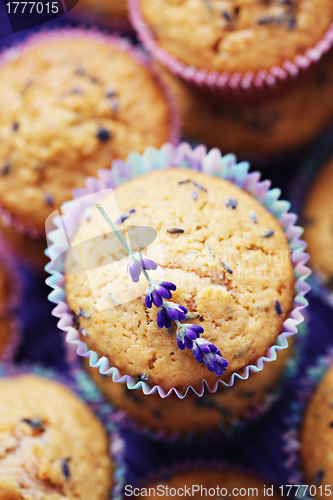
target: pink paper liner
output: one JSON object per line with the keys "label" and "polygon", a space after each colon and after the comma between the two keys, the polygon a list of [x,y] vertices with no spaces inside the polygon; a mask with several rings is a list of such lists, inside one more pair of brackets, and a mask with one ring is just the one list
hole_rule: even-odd
{"label": "pink paper liner", "polygon": [[[89,38],[109,44],[114,46],[126,53],[139,64],[147,69],[151,74],[154,80],[158,85],[162,91],[169,107],[170,119],[170,135],[169,140],[171,144],[178,144],[180,137],[180,121],[175,101],[168,87],[161,76],[151,64],[149,57],[140,48],[133,46],[129,40],[118,35],[102,33],[98,28],[62,28],[64,29],[44,30],[32,35],[25,41],[10,48],[3,51],[0,55],[0,72],[2,66],[7,62],[12,60],[21,52],[44,41],[59,37],[82,38]],[[5,226],[14,227],[19,234],[27,234],[32,238],[37,238],[45,235],[45,230],[41,230],[31,225],[23,223],[22,221],[0,205],[0,216]]]}
{"label": "pink paper liner", "polygon": [[16,264],[5,242],[0,237],[0,262],[5,264],[6,274],[11,277],[10,282],[10,288],[9,295],[6,302],[2,306],[0,312],[1,316],[10,324],[11,333],[8,342],[3,352],[0,357],[0,362],[7,363],[12,362],[17,351],[18,346],[20,342],[22,330],[21,323],[18,316],[18,308],[22,294],[22,288],[20,284],[20,278]]}
{"label": "pink paper liner", "polygon": [[[333,345],[328,350],[326,355],[318,357],[315,366],[309,368],[305,377],[301,379],[299,385],[295,400],[291,404],[289,410],[289,414],[286,420],[289,429],[283,435],[283,450],[287,456],[287,458],[284,463],[284,467],[289,471],[289,484],[294,485],[300,485],[305,484],[300,461],[300,450],[301,444],[300,439],[301,427],[303,416],[312,395],[318,384],[329,368],[333,363]],[[301,498],[307,498],[304,494]]]}
{"label": "pink paper liner", "polygon": [[280,67],[276,66],[271,67],[269,71],[263,69],[257,72],[248,72],[244,74],[240,72],[233,73],[202,69],[187,65],[162,47],[155,38],[153,33],[143,16],[140,6],[140,0],[128,0],[129,18],[141,42],[154,59],[169,69],[174,74],[180,77],[188,83],[210,94],[216,99],[228,97],[237,99],[260,97],[291,83],[301,73],[306,71],[322,57],[333,46],[333,21],[320,41],[313,47],[307,49],[304,55],[298,55],[292,60],[285,60]]}
{"label": "pink paper liner", "polygon": [[30,364],[18,365],[6,364],[0,363],[0,378],[5,377],[13,377],[26,374],[31,374],[61,383],[75,394],[87,405],[103,424],[109,439],[109,452],[114,466],[112,490],[108,500],[122,500],[123,496],[122,494],[125,483],[125,477],[127,470],[127,465],[125,460],[126,444],[117,427],[112,420],[112,416],[114,409],[110,403],[106,402],[101,393],[91,381],[84,371],[75,372],[75,376],[70,377],[50,369],[37,365],[28,365]]}
{"label": "pink paper liner", "polygon": [[[101,358],[82,341],[78,330],[73,327],[73,319],[66,301],[64,286],[65,278],[64,273],[54,269],[51,262],[44,268],[51,275],[45,282],[53,289],[48,299],[56,305],[52,313],[55,317],[59,318],[58,327],[66,333],[66,340],[76,347],[78,355],[89,359],[90,365],[99,368],[100,374],[111,375],[114,382],[127,384],[128,389],[141,388],[145,395],[157,392],[163,398],[175,393],[182,400],[190,390],[201,397],[206,389],[212,393],[216,392],[219,385],[232,386],[236,378],[246,380],[250,374],[263,370],[264,363],[275,361],[277,351],[288,347],[288,337],[298,333],[297,326],[304,321],[302,312],[308,305],[305,296],[311,288],[306,280],[310,273],[306,263],[310,257],[304,251],[306,245],[300,238],[303,230],[295,225],[297,218],[296,214],[288,213],[291,203],[279,200],[280,189],[270,189],[270,181],[260,181],[261,174],[257,172],[249,172],[249,164],[245,162],[237,164],[234,154],[222,156],[218,149],[211,150],[208,154],[205,146],[199,146],[192,150],[189,144],[181,143],[177,148],[167,143],[159,150],[148,147],[142,156],[136,153],[130,154],[126,162],[117,160],[113,162],[111,171],[105,169],[98,172],[99,179],[91,177],[86,180],[86,188],[74,190],[73,197],[77,201],[84,196],[108,188],[112,188],[136,176],[151,170],[175,167],[185,167],[221,177],[232,182],[253,196],[261,203],[280,221],[292,252],[292,263],[294,268],[295,282],[294,308],[289,317],[283,324],[283,332],[277,337],[275,345],[269,348],[266,355],[259,357],[255,364],[244,367],[244,376],[233,372],[228,383],[218,379],[212,388],[203,380],[201,390],[197,391],[190,385],[184,393],[172,387],[168,392],[158,385],[151,387],[145,382],[138,382],[128,375],[122,375],[116,367],[111,367],[106,357]],[[62,217],[55,217],[53,223],[58,229],[52,232],[48,236],[52,243],[47,252],[47,256],[62,255],[67,249],[67,241],[62,234]],[[71,204],[64,205],[63,209],[67,214],[71,227],[67,228],[70,234],[74,232],[81,219],[82,211],[86,206],[83,199],[81,208],[71,208]]]}

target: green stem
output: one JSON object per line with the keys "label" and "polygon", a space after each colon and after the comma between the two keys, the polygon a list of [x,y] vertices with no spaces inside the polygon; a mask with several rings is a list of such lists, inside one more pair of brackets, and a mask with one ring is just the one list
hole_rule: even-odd
{"label": "green stem", "polygon": [[121,234],[112,220],[108,215],[102,205],[97,201],[95,204],[97,208],[100,212],[103,217],[111,228],[117,237],[120,242],[133,260],[135,264],[139,267],[141,271],[147,280],[150,285],[152,281],[145,269],[142,268],[142,267],[134,256],[134,255],[131,249]]}

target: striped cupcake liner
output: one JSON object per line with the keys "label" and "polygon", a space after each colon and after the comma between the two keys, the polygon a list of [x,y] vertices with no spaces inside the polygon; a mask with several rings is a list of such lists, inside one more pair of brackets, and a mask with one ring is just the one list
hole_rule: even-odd
{"label": "striped cupcake liner", "polygon": [[[303,485],[307,483],[304,480],[300,459],[301,435],[301,428],[303,416],[314,391],[329,368],[333,363],[333,345],[327,349],[327,354],[319,357],[314,365],[307,370],[305,377],[300,380],[298,386],[298,390],[295,398],[290,405],[288,414],[285,420],[287,430],[283,436],[283,450],[287,456],[284,465],[289,474],[289,485]],[[307,490],[302,487],[296,493],[297,498],[309,499],[315,497],[312,495],[310,496]]]}
{"label": "striped cupcake liner", "polygon": [[156,39],[152,30],[146,22],[142,13],[139,0],[128,0],[129,18],[141,42],[154,59],[169,69],[172,73],[205,93],[209,93],[215,99],[227,98],[237,100],[251,99],[264,97],[288,86],[318,61],[333,46],[333,22],[329,27],[321,40],[316,43],[314,47],[308,48],[304,55],[298,55],[292,60],[286,60],[279,66],[274,66],[267,70],[263,69],[257,72],[248,72],[244,74],[240,72],[225,72],[211,71],[186,64],[163,48]]}
{"label": "striped cupcake liner", "polygon": [[253,364],[247,365],[242,374],[233,372],[228,383],[218,378],[211,388],[204,379],[201,388],[197,392],[191,385],[183,392],[173,387],[167,392],[159,385],[149,386],[146,382],[138,381],[128,375],[120,373],[117,367],[110,366],[106,357],[100,357],[97,352],[90,350],[85,342],[81,340],[80,332],[73,326],[73,317],[66,302],[64,264],[64,257],[68,248],[67,240],[62,228],[62,217],[55,217],[53,223],[57,229],[48,235],[51,244],[47,252],[51,259],[62,255],[61,270],[53,268],[52,261],[44,268],[51,275],[45,282],[53,289],[48,299],[56,305],[52,314],[59,319],[58,327],[65,332],[67,342],[76,346],[77,354],[89,359],[90,366],[98,368],[101,374],[112,376],[114,382],[126,384],[129,389],[141,388],[144,394],[151,394],[157,392],[163,399],[174,392],[181,400],[191,390],[200,397],[207,390],[213,394],[221,384],[232,387],[236,379],[246,380],[251,374],[261,371],[265,363],[274,361],[278,351],[288,347],[288,337],[296,334],[299,326],[304,320],[302,311],[308,306],[305,296],[311,288],[306,280],[310,273],[306,263],[309,257],[304,251],[306,244],[300,239],[303,229],[295,225],[297,218],[295,214],[289,212],[290,202],[279,200],[280,189],[270,189],[270,181],[260,181],[261,174],[257,172],[249,173],[249,165],[246,161],[237,164],[235,156],[230,154],[222,156],[220,150],[214,149],[207,153],[205,146],[199,146],[193,149],[185,142],[176,147],[166,143],[160,150],[149,148],[141,155],[134,153],[130,154],[126,162],[117,160],[113,162],[111,171],[105,169],[99,171],[98,178],[89,177],[86,181],[86,188],[74,190],[75,208],[71,209],[72,204],[63,205],[64,213],[68,214],[68,233],[73,234],[80,221],[83,210],[87,208],[86,196],[108,188],[114,188],[130,179],[153,170],[174,167],[196,170],[228,180],[250,194],[278,219],[283,229],[291,251],[295,280],[295,294],[292,311],[288,319],[283,323],[283,330],[278,336],[274,345]]}
{"label": "striped cupcake liner", "polygon": [[109,500],[122,500],[124,486],[126,482],[127,464],[125,459],[126,449],[126,444],[112,418],[114,410],[111,404],[107,403],[100,392],[92,382],[84,371],[76,371],[71,378],[47,368],[36,365],[31,366],[27,365],[17,366],[0,364],[0,377],[13,377],[25,374],[31,374],[59,382],[64,385],[84,401],[101,421],[109,437],[109,451],[113,464],[113,482]]}
{"label": "striped cupcake liner", "polygon": [[[112,35],[103,33],[96,28],[91,28],[87,29],[81,28],[60,28],[52,30],[44,30],[31,35],[27,40],[4,51],[0,55],[0,71],[2,65],[14,60],[26,50],[45,41],[56,38],[64,39],[65,37],[74,38],[87,38],[109,44],[126,53],[140,65],[146,68],[150,73],[162,91],[169,106],[170,120],[170,135],[169,139],[170,143],[174,145],[178,144],[180,136],[180,122],[176,105],[172,95],[164,81],[152,65],[148,56],[140,48],[133,46],[129,40],[116,35]],[[32,238],[38,238],[45,235],[45,231],[24,223],[5,208],[0,205],[0,216],[5,226],[14,227],[19,234],[27,234]]]}
{"label": "striped cupcake liner", "polygon": [[284,393],[285,388],[297,380],[297,376],[302,363],[305,344],[308,336],[308,331],[307,324],[304,323],[299,326],[299,331],[295,340],[295,344],[292,348],[293,351],[284,368],[275,387],[270,390],[261,402],[255,404],[245,412],[242,418],[234,418],[229,425],[221,422],[215,430],[208,430],[199,434],[192,432],[184,434],[177,431],[169,432],[162,429],[154,430],[137,422],[127,414],[124,410],[116,409],[113,416],[115,422],[121,429],[130,430],[153,441],[165,441],[170,443],[181,441],[185,444],[198,443],[205,443],[210,440],[222,436],[233,438],[241,432],[247,430],[251,423],[255,422],[265,415],[274,405],[278,403]]}

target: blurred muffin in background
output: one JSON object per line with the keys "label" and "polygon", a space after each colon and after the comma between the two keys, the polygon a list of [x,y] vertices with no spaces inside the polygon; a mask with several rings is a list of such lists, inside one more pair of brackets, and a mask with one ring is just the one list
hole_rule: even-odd
{"label": "blurred muffin in background", "polygon": [[[262,480],[254,476],[252,472],[246,474],[242,472],[230,470],[217,470],[215,465],[208,469],[200,463],[198,468],[188,472],[176,472],[173,474],[163,473],[161,478],[155,483],[149,482],[143,486],[149,489],[149,497],[153,500],[159,498],[165,491],[169,491],[173,498],[178,499],[182,498],[186,490],[193,499],[207,498],[207,490],[212,498],[236,498],[240,495],[245,498],[250,498],[253,496],[261,500],[266,499],[267,487]],[[270,497],[276,500],[280,497],[277,490],[270,484]],[[138,498],[144,498],[144,494]],[[213,488],[216,491],[214,496]]]}
{"label": "blurred muffin in background", "polygon": [[110,168],[113,158],[125,159],[131,151],[142,152],[148,146],[159,147],[173,135],[173,122],[168,99],[156,76],[151,71],[124,41],[81,30],[61,30],[33,37],[22,48],[11,49],[2,55],[3,62],[0,69],[0,206],[23,226],[44,233],[45,219],[65,201],[72,198],[73,189],[84,185],[85,179],[103,168]]}
{"label": "blurred muffin in background", "polygon": [[303,224],[305,228],[304,238],[308,244],[308,251],[310,255],[310,263],[314,270],[323,281],[331,287],[333,287],[333,229],[332,225],[333,219],[333,200],[332,196],[333,190],[333,157],[319,174],[314,185],[310,191],[303,211]]}
{"label": "blurred muffin in background", "polygon": [[0,477],[0,499],[32,499],[55,500],[65,499],[72,500],[79,498],[83,500],[108,500],[112,479],[112,465],[108,450],[108,438],[101,424],[87,406],[74,394],[61,384],[53,381],[32,375],[0,378],[1,444]]}
{"label": "blurred muffin in background", "polygon": [[181,116],[183,134],[211,146],[220,148],[222,152],[231,151],[240,156],[247,157],[266,156],[300,149],[316,138],[333,120],[333,51],[331,50],[321,61],[291,87],[282,93],[256,103],[245,103],[233,104],[226,101],[220,104],[212,103],[191,87],[165,70],[163,73],[175,95]]}
{"label": "blurred muffin in background", "polygon": [[125,20],[127,17],[127,9],[126,0],[81,0],[75,10],[75,14],[77,12],[90,13],[94,16],[100,17],[104,19],[116,19]]}
{"label": "blurred muffin in background", "polygon": [[14,227],[5,225],[0,217],[0,236],[5,240],[8,247],[19,260],[30,267],[39,272],[43,272],[45,266],[49,260],[44,253],[47,246],[47,243],[45,237],[41,237],[35,238],[31,237],[27,234],[20,234]]}
{"label": "blurred muffin in background", "polygon": [[10,271],[6,267],[6,262],[1,259],[0,262],[0,360],[5,352],[9,342],[13,333],[12,315],[11,304],[13,301],[13,284],[11,284],[11,279],[14,280],[14,276],[10,276]]}
{"label": "blurred muffin in background", "polygon": [[333,367],[330,367],[312,396],[309,404],[306,410],[302,426],[300,450],[302,466],[307,484],[317,486],[316,496],[323,498],[332,498],[332,494],[319,486],[322,485],[332,485],[333,477],[333,469],[331,445],[331,441],[333,414]]}

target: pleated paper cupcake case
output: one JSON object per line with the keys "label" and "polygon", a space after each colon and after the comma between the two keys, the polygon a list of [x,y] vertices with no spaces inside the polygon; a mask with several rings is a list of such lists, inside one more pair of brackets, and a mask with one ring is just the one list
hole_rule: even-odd
{"label": "pleated paper cupcake case", "polygon": [[[300,455],[300,448],[301,444],[300,439],[301,428],[303,416],[312,395],[315,389],[328,369],[333,363],[333,345],[327,350],[327,354],[319,357],[313,366],[308,369],[304,378],[299,381],[296,397],[290,405],[288,413],[285,419],[285,423],[288,429],[283,436],[283,450],[287,456],[284,465],[289,474],[289,485],[306,485],[301,468]],[[307,490],[300,488],[297,492],[297,498],[309,499],[314,497],[308,494]]]}
{"label": "pleated paper cupcake case", "polygon": [[[255,364],[246,366],[243,375],[233,372],[228,383],[218,379],[212,388],[203,380],[201,391],[195,391],[190,385],[183,394],[174,387],[167,392],[157,385],[151,387],[145,382],[138,382],[128,375],[122,375],[116,367],[110,367],[106,357],[100,357],[81,340],[79,331],[73,327],[73,318],[66,302],[64,284],[65,278],[64,273],[54,269],[51,261],[46,267],[46,271],[51,275],[45,282],[53,289],[48,299],[56,305],[52,314],[59,319],[58,327],[65,332],[67,342],[76,345],[78,355],[88,358],[91,366],[99,368],[100,374],[111,375],[114,382],[126,383],[128,388],[141,388],[144,394],[158,393],[163,399],[173,392],[180,398],[184,397],[191,388],[199,397],[207,390],[213,393],[217,390],[219,383],[230,386],[234,384],[235,378],[247,379],[251,373],[255,373],[263,369],[264,363],[275,361],[277,351],[288,347],[288,337],[297,333],[297,327],[304,319],[302,312],[307,306],[306,293],[311,289],[306,280],[310,273],[306,263],[309,257],[304,251],[305,244],[300,238],[303,229],[295,225],[298,216],[289,212],[290,202],[279,200],[280,189],[270,189],[270,181],[260,181],[261,174],[257,172],[249,173],[249,164],[245,162],[237,164],[235,156],[230,154],[222,156],[219,150],[214,149],[207,153],[205,146],[199,146],[192,150],[186,142],[176,147],[166,143],[160,150],[148,147],[142,156],[136,153],[130,154],[126,162],[117,160],[113,162],[112,170],[100,170],[97,178],[88,178],[84,189],[74,190],[74,198],[78,200],[86,195],[108,188],[113,188],[129,179],[155,169],[161,169],[169,167],[189,168],[224,178],[235,184],[252,195],[270,211],[281,223],[290,247],[295,278],[295,290],[294,307],[289,318],[283,323],[283,331],[277,338],[275,345],[269,348],[266,355],[260,357]],[[49,256],[65,255],[67,248],[67,241],[60,228],[47,235],[52,243],[47,252]],[[74,232],[81,218],[80,210],[67,210],[72,205],[67,203],[63,208],[71,225],[68,229],[70,233]],[[53,221],[56,227],[61,228],[61,217],[56,217]]]}
{"label": "pleated paper cupcake case", "polygon": [[306,71],[322,57],[333,45],[333,22],[329,27],[322,39],[317,42],[314,47],[307,49],[304,55],[298,55],[292,60],[285,60],[280,66],[273,66],[269,70],[263,69],[256,73],[250,72],[243,74],[239,72],[230,73],[226,72],[211,71],[186,64],[163,48],[158,42],[143,16],[140,6],[140,0],[128,0],[129,18],[141,42],[154,59],[169,69],[174,74],[200,90],[207,92],[217,100],[221,97],[238,100],[251,99],[266,96],[291,84],[301,73]]}
{"label": "pleated paper cupcake case", "polygon": [[[120,36],[107,34],[101,31],[97,28],[78,28],[66,28],[50,30],[43,30],[32,35],[25,41],[1,52],[0,55],[0,69],[3,64],[14,59],[26,49],[45,40],[52,38],[64,37],[68,36],[73,37],[86,37],[115,46],[126,53],[149,71],[161,89],[169,105],[170,121],[170,136],[169,140],[171,144],[178,144],[180,137],[180,121],[176,104],[172,95],[164,81],[152,66],[149,58],[142,49],[131,44],[129,40]],[[37,228],[24,223],[0,204],[0,217],[6,227],[14,227],[19,234],[27,234],[32,238],[39,238],[45,235],[45,230],[41,231]]]}
{"label": "pleated paper cupcake case", "polygon": [[[212,439],[217,439],[221,436],[233,438],[242,431],[246,431],[251,424],[259,419],[264,415],[279,401],[283,394],[286,387],[292,384],[296,380],[300,368],[302,364],[305,344],[308,334],[308,328],[306,323],[302,323],[299,327],[299,331],[296,337],[292,356],[287,361],[284,369],[278,380],[275,388],[270,391],[261,402],[256,404],[251,409],[247,410],[242,418],[235,418],[229,426],[221,422],[216,430],[206,430],[205,432],[198,434],[191,432],[183,434],[176,431],[170,432],[162,429],[154,430],[142,424],[140,424],[128,415],[124,410],[116,408],[113,414],[113,420],[120,428],[132,431],[153,441],[163,441],[171,443],[176,442],[183,442],[184,444],[199,443],[205,443]],[[71,368],[77,371],[79,364],[74,363]]]}
{"label": "pleated paper cupcake case", "polygon": [[125,458],[126,450],[126,444],[112,418],[114,409],[111,404],[107,403],[99,391],[84,371],[77,371],[72,378],[44,367],[36,365],[9,365],[0,363],[0,377],[13,377],[24,374],[31,374],[56,381],[64,385],[82,399],[92,410],[102,422],[109,437],[110,444],[109,446],[110,456],[113,462],[113,484],[109,500],[123,500],[123,491],[126,480],[127,466]]}

